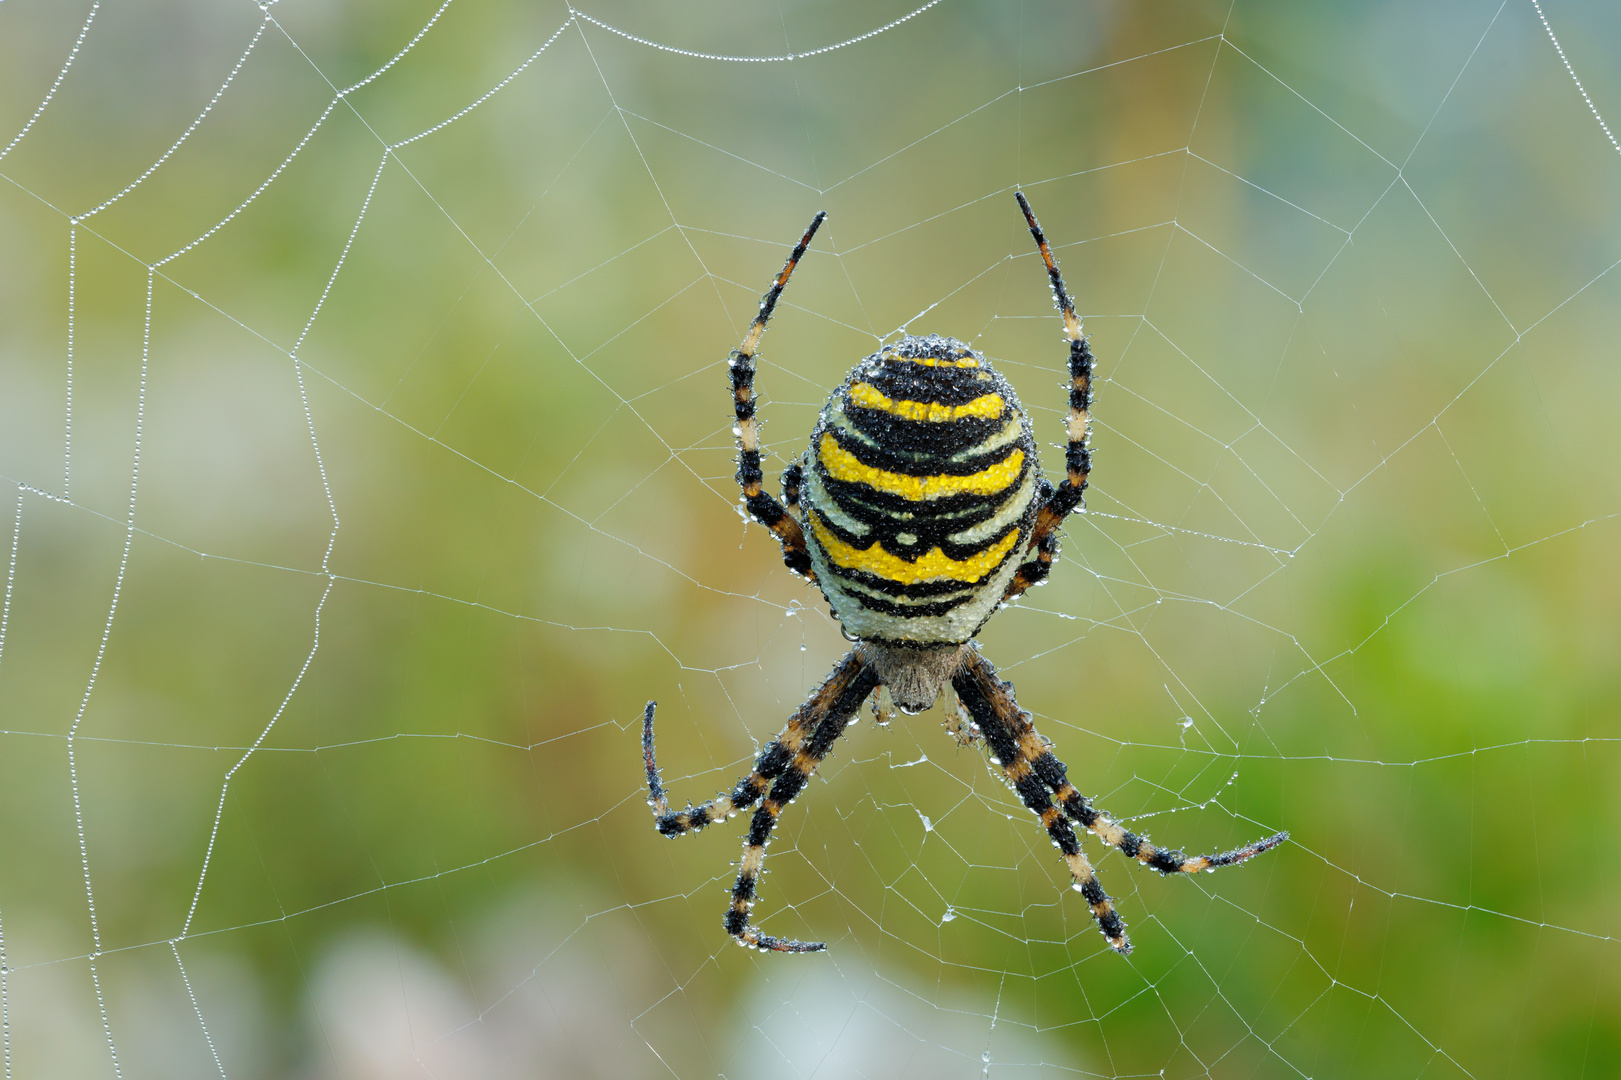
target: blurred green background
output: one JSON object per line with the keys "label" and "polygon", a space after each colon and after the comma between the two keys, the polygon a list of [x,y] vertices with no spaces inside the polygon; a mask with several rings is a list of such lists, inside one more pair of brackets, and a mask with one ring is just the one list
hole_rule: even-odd
{"label": "blurred green background", "polygon": [[[942,2],[867,40],[788,62],[706,60],[632,41],[553,3],[50,3],[0,4],[0,364],[0,562],[9,567],[0,655],[0,896],[7,1077],[734,1076],[1607,1077],[1621,1054],[1621,593],[1620,399],[1621,159],[1539,18],[1544,13],[1598,113],[1621,121],[1621,9],[1600,3]],[[1061,328],[1011,193],[1022,185],[1045,224],[1099,356],[1095,483],[1051,583],[994,620],[980,639],[1086,792],[1163,843],[1212,850],[1286,827],[1292,843],[1236,871],[1173,882],[1105,854],[1097,864],[1138,946],[1129,960],[1108,951],[1042,831],[936,713],[853,729],[778,831],[756,915],[768,932],[829,941],[819,957],[757,956],[732,947],[720,925],[742,823],[670,844],[651,829],[638,749],[641,706],[657,698],[664,773],[677,802],[726,788],[846,648],[815,592],[786,572],[768,535],[738,519],[723,361],[810,214],[831,212],[764,342],[760,379],[772,475],[799,449],[827,392],[856,360],[899,331],[954,334],[999,359],[1051,448],[1062,439]],[[765,58],[846,42],[909,12],[908,3],[594,0],[582,13],[671,49]]]}

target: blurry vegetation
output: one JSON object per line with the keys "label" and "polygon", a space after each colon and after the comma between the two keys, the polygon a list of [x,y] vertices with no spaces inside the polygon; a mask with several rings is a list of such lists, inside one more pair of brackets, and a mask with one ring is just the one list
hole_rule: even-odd
{"label": "blurry vegetation", "polygon": [[[440,966],[496,1033],[503,1010],[529,1008],[502,1060],[550,1062],[588,1036],[648,1048],[614,1066],[648,1075],[752,1075],[751,1028],[793,1023],[798,965],[847,964],[962,1014],[949,1033],[1015,1062],[1023,1052],[1094,1075],[1600,1076],[1621,1048],[1617,865],[1603,853],[1621,824],[1616,446],[1618,166],[1530,10],[1232,4],[943,5],[874,40],[785,66],[699,62],[573,25],[520,77],[468,116],[384,156],[499,83],[558,28],[564,7],[455,3],[390,73],[347,96],[262,196],[156,277],[134,537],[111,638],[74,746],[112,1033],[136,1075],[210,1068],[167,943],[186,927],[226,774],[276,721],[230,786],[186,941],[232,1077],[343,1072],[341,1007],[379,932]],[[764,344],[761,379],[775,472],[797,450],[830,386],[896,327],[974,339],[1015,380],[1044,440],[1059,439],[1061,350],[1047,290],[1008,193],[1020,183],[1044,218],[1101,357],[1095,488],[1051,584],[993,622],[982,640],[1086,791],[1164,842],[1209,849],[1287,827],[1295,842],[1242,871],[1172,883],[1107,856],[1098,865],[1139,946],[1128,964],[1108,953],[1029,814],[926,714],[879,732],[863,721],[784,821],[757,913],[773,932],[829,939],[830,958],[754,957],[730,946],[719,925],[739,827],[668,845],[649,827],[637,728],[643,702],[660,700],[661,761],[676,800],[726,787],[845,647],[819,600],[737,516],[722,361],[808,214],[832,211]],[[18,1075],[72,1045],[58,1075],[101,1075],[106,1061],[66,744],[96,657],[123,548],[149,265],[205,234],[272,174],[341,90],[385,65],[433,15],[434,5],[284,1],[230,90],[169,163],[76,231],[72,454],[64,458],[69,217],[101,204],[157,159],[225,79],[260,22],[256,7],[107,6],[49,110],[0,170],[0,476],[69,500],[27,493],[0,677],[0,899]],[[872,28],[871,4],[803,4],[765,11],[738,0],[695,8],[604,2],[592,15],[683,48],[745,54],[804,51]],[[0,132],[21,129],[78,33],[82,12],[13,0],[0,9]],[[1617,102],[1614,19],[1572,9],[1567,43],[1598,101]],[[558,1019],[576,983],[596,1023]]]}

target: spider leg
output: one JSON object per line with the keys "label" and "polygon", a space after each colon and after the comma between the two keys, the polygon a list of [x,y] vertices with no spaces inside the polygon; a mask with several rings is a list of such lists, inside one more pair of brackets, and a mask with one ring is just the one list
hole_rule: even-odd
{"label": "spider leg", "polygon": [[941,706],[946,715],[946,728],[960,747],[966,747],[982,740],[983,734],[971,715],[958,698],[953,687],[948,682],[943,689]]}
{"label": "spider leg", "polygon": [[780,939],[763,934],[749,923],[749,911],[756,897],[758,879],[764,860],[766,846],[784,807],[800,793],[847,725],[878,684],[878,674],[859,650],[852,650],[796,715],[801,736],[786,747],[792,754],[753,816],[743,848],[739,873],[723,925],[740,944],[764,951],[807,952],[824,950],[825,943]]}
{"label": "spider leg", "polygon": [[1099,810],[1064,778],[1062,763],[1053,758],[1058,769],[1047,771],[1056,778],[1055,792],[1066,813],[1104,842],[1143,864],[1164,874],[1189,874],[1238,864],[1280,845],[1289,839],[1289,832],[1283,831],[1225,852],[1207,855],[1189,856],[1179,850],[1162,848],[1124,828],[1105,812]]}
{"label": "spider leg", "polygon": [[649,701],[644,712],[643,746],[649,793],[657,830],[665,836],[674,837],[698,830],[753,806],[765,792],[771,780],[781,774],[790,757],[785,743],[795,737],[794,721],[774,740],[763,749],[750,773],[738,781],[731,794],[719,796],[697,807],[689,804],[684,812],[672,812],[659,773],[654,745],[653,724],[656,702]]}
{"label": "spider leg", "polygon": [[[1234,865],[1282,844],[1290,835],[1285,831],[1220,854],[1189,856],[1180,851],[1162,848],[1125,829],[1097,808],[1068,781],[1066,768],[1015,703],[1011,685],[1000,681],[991,664],[975,652],[972,660],[953,678],[953,687],[984,732],[989,745],[1028,807],[1043,815],[1043,823],[1069,859],[1069,854],[1058,834],[1048,823],[1045,807],[1038,809],[1035,797],[1052,790],[1064,812],[1111,847],[1164,874],[1191,873]],[[1090,891],[1073,860],[1070,871],[1090,904],[1101,931],[1122,954],[1129,951],[1122,924],[1100,888]],[[1083,856],[1080,865],[1090,872]]]}
{"label": "spider leg", "polygon": [[975,651],[971,659],[951,680],[958,699],[981,731],[998,765],[1027,808],[1036,814],[1066,861],[1076,890],[1083,895],[1098,926],[1110,945],[1124,956],[1132,951],[1123,920],[1103,889],[1068,820],[1049,796],[1049,786],[1042,767],[1043,760],[1056,764],[1061,775],[1063,768],[1031,723],[1029,715],[1019,710],[1010,685],[997,679],[995,669]]}
{"label": "spider leg", "polygon": [[811,565],[800,523],[773,497],[764,491],[759,432],[753,383],[755,371],[755,353],[773,310],[794,269],[827,214],[824,210],[815,216],[768,291],[762,296],[759,311],[739,347],[731,353],[728,362],[734,399],[735,429],[739,453],[736,479],[742,489],[743,503],[753,517],[773,532],[782,547],[785,564],[799,574],[811,579]]}
{"label": "spider leg", "polygon": [[797,460],[785,470],[781,479],[784,505],[791,512],[797,512],[800,504],[800,498],[804,475],[802,462]]}
{"label": "spider leg", "polygon": [[1036,555],[1020,565],[1003,598],[1006,603],[1046,578],[1059,553],[1058,529],[1069,514],[1081,506],[1091,467],[1090,434],[1094,360],[1072,301],[1066,289],[1052,251],[1022,191],[1014,193],[1046,265],[1056,304],[1062,314],[1069,347],[1070,392],[1067,424],[1066,477],[1055,489],[1047,485],[1027,551]]}
{"label": "spider leg", "polygon": [[740,780],[732,793],[680,813],[672,813],[658,773],[652,731],[654,703],[649,703],[644,714],[643,744],[650,799],[658,832],[673,837],[697,830],[758,802],[742,854],[740,870],[725,920],[726,930],[742,944],[765,951],[794,952],[821,951],[826,944],[779,939],[761,933],[748,923],[767,842],[784,807],[800,793],[834,743],[878,684],[877,671],[858,650],[852,650],[790,719],[782,733],[761,752],[751,773]]}

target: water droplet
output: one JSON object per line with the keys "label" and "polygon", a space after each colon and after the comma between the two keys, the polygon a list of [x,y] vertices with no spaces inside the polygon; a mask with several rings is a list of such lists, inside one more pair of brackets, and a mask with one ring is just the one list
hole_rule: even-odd
{"label": "water droplet", "polygon": [[948,907],[942,916],[940,920],[942,924],[952,921],[957,917],[954,908]]}

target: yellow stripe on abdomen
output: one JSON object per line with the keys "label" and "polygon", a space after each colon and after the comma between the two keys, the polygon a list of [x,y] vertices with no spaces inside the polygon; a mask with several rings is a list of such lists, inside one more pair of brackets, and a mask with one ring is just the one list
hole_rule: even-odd
{"label": "yellow stripe on abdomen", "polygon": [[1002,415],[1006,403],[999,394],[989,393],[961,405],[951,405],[891,399],[869,383],[857,382],[850,387],[849,400],[854,406],[885,412],[905,420],[941,423],[966,418],[994,419]]}
{"label": "yellow stripe on abdomen", "polygon": [[877,490],[915,501],[920,501],[964,494],[989,495],[1003,491],[1020,475],[1024,462],[1024,451],[1016,448],[1001,462],[982,471],[966,475],[949,475],[915,476],[881,470],[864,464],[838,444],[831,434],[824,433],[819,443],[818,458],[830,477],[840,481],[863,483]]}
{"label": "yellow stripe on abdomen", "polygon": [[832,563],[841,568],[861,571],[900,584],[910,585],[925,581],[944,579],[970,583],[978,581],[997,567],[1018,542],[1020,532],[1016,528],[996,544],[965,560],[952,560],[937,546],[911,562],[888,553],[878,542],[863,550],[843,542],[814,511],[808,517],[816,540]]}
{"label": "yellow stripe on abdomen", "polygon": [[886,362],[908,362],[933,367],[975,368],[979,367],[978,359],[971,356],[952,358],[901,356],[892,350],[887,350],[877,357]]}

